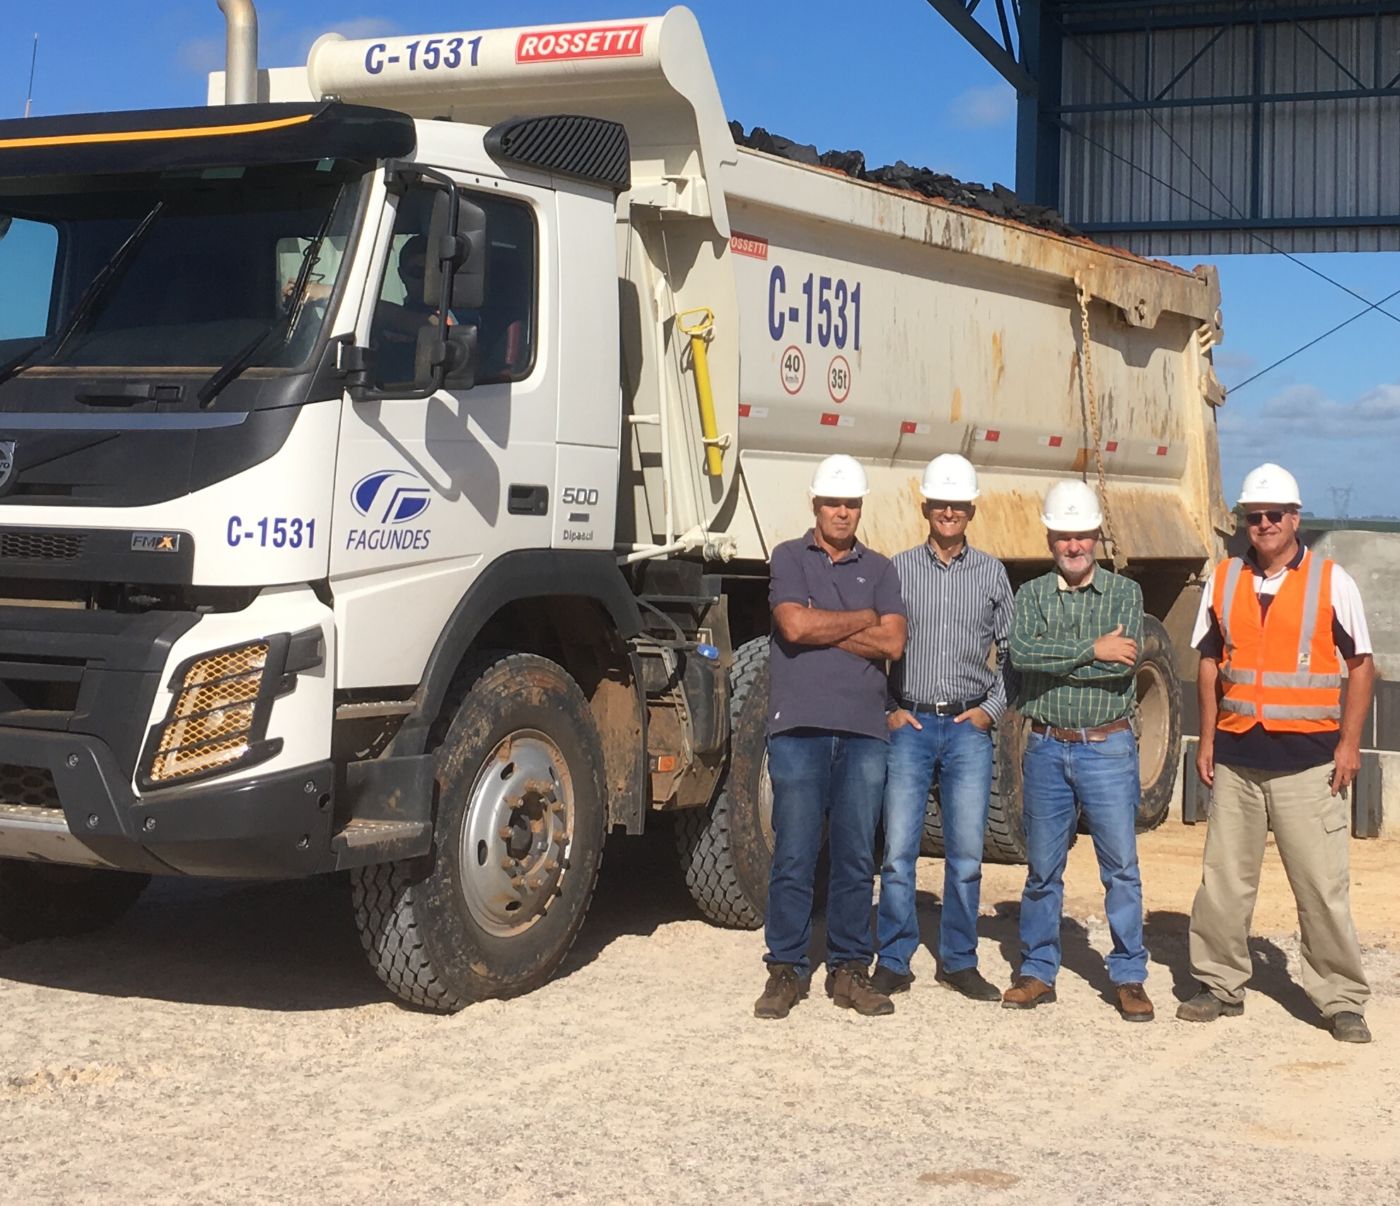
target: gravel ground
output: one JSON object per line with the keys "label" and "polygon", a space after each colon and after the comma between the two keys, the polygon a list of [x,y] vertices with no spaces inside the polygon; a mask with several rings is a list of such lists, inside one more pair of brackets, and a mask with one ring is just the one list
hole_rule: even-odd
{"label": "gravel ground", "polygon": [[[665,835],[611,842],[594,910],[560,978],[517,1001],[486,1003],[444,1020],[387,1003],[364,963],[349,920],[348,888],[338,880],[266,885],[161,882],[119,926],[92,938],[31,944],[0,953],[0,1198],[14,1202],[483,1201],[1057,1201],[1372,1203],[1400,1197],[1400,877],[1396,845],[1357,846],[1357,913],[1376,996],[1368,1015],[1378,1040],[1367,1048],[1334,1043],[1292,978],[1297,955],[1281,871],[1270,867],[1259,912],[1256,987],[1243,1017],[1195,1027],[1173,1019],[1174,992],[1186,993],[1185,916],[1199,865],[1200,831],[1173,825],[1143,841],[1156,1023],[1126,1026],[1106,1001],[1101,955],[1108,945],[1090,852],[1073,852],[1060,1002],[1025,1015],[968,1002],[936,985],[927,950],[914,963],[920,979],[890,1019],[862,1019],[833,1008],[819,992],[782,1023],[756,1023],[749,1009],[762,984],[760,936],[714,929],[697,920],[672,867]],[[1000,983],[1015,952],[1016,868],[988,869],[981,951],[983,971]],[[925,859],[920,875],[926,939],[935,935],[941,863]]]}

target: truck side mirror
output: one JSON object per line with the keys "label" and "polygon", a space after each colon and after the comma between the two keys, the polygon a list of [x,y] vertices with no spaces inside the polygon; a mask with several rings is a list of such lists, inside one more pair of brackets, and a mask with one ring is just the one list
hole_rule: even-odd
{"label": "truck side mirror", "polygon": [[[422,303],[428,306],[440,306],[445,310],[452,304],[465,309],[479,309],[485,301],[486,239],[486,212],[458,193],[441,190],[434,195],[429,223],[429,251],[424,277]],[[443,269],[450,268],[450,291],[444,291]]]}
{"label": "truck side mirror", "polygon": [[443,388],[461,390],[471,389],[474,385],[478,362],[477,329],[475,325],[452,325],[447,328],[445,340],[440,328],[433,324],[425,324],[417,333],[415,346],[414,377],[419,382],[434,380],[440,366],[443,376]]}

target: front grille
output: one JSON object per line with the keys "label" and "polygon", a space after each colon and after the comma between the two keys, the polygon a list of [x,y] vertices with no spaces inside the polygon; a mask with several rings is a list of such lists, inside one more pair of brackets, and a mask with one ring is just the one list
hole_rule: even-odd
{"label": "front grille", "polygon": [[0,803],[36,807],[59,809],[61,805],[51,772],[47,769],[6,764],[0,764]]}
{"label": "front grille", "polygon": [[81,556],[86,539],[85,534],[8,531],[0,534],[0,559],[55,561],[73,561]]}

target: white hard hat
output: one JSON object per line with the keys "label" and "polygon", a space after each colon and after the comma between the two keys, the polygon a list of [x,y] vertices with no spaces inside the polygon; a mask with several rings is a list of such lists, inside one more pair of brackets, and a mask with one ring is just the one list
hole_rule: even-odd
{"label": "white hard hat", "polygon": [[924,498],[951,501],[975,501],[979,495],[975,470],[972,464],[963,456],[949,453],[939,455],[929,462],[924,471],[919,491]]}
{"label": "white hard hat", "polygon": [[1042,522],[1048,530],[1069,533],[1086,533],[1098,530],[1103,522],[1100,504],[1095,491],[1087,484],[1078,480],[1057,481],[1045,495]]}
{"label": "white hard hat", "polygon": [[863,498],[870,492],[865,471],[862,465],[850,455],[836,454],[826,458],[818,464],[812,478],[810,489],[811,498]]}
{"label": "white hard hat", "polygon": [[1271,503],[1302,507],[1298,483],[1291,473],[1276,464],[1265,463],[1252,470],[1245,476],[1238,501],[1242,505]]}

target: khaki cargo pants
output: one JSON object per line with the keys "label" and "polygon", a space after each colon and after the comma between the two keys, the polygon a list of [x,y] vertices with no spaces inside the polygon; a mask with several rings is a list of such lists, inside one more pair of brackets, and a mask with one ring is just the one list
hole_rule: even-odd
{"label": "khaki cargo pants", "polygon": [[1193,974],[1220,1001],[1241,1002],[1253,969],[1247,940],[1256,899],[1269,822],[1297,905],[1301,935],[1302,987],[1326,1018],[1343,1011],[1361,1012],[1370,994],[1349,906],[1349,797],[1330,795],[1331,765],[1287,774],[1217,765],[1204,857],[1203,880],[1193,903],[1188,950]]}

